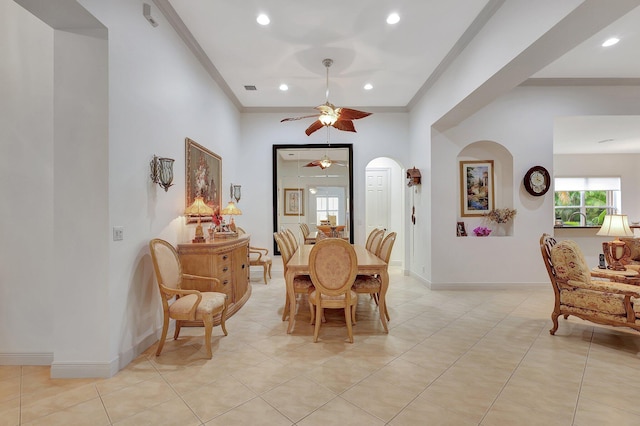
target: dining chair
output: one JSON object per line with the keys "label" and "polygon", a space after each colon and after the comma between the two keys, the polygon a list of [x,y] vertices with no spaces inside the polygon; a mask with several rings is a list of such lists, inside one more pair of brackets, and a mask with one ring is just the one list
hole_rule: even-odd
{"label": "dining chair", "polygon": [[[228,335],[225,323],[225,317],[227,309],[227,294],[213,291],[214,285],[220,285],[218,278],[192,275],[183,273],[180,261],[177,252],[171,244],[161,239],[152,239],[149,244],[152,261],[158,286],[160,292],[164,316],[162,334],[156,352],[156,356],[160,355],[166,338],[170,319],[176,320],[174,340],[179,336],[182,321],[202,321],[205,329],[205,346],[208,358],[212,358],[211,338],[214,317],[220,314],[220,323],[224,336]],[[209,291],[200,291],[183,287],[183,279],[202,281],[208,282]],[[176,297],[171,304],[168,302]]]}
{"label": "dining chair", "polygon": [[[298,275],[294,277],[293,284],[294,292],[297,296],[303,294],[308,296],[313,288],[310,276],[306,275]],[[284,274],[287,272],[287,264],[291,258],[292,252],[290,251],[288,243],[285,242],[285,236],[280,232],[274,232],[274,238],[279,248],[283,264]],[[290,302],[287,294],[285,294],[285,304],[282,317],[282,321],[285,321],[288,315],[289,311]]]}
{"label": "dining chair", "polygon": [[299,224],[302,235],[304,245],[305,244],[311,244],[316,241],[310,237],[310,230],[309,226],[305,223],[301,223]]}
{"label": "dining chair", "polygon": [[[270,251],[266,248],[264,248],[249,246],[249,266],[259,266],[263,268],[263,275],[264,283],[267,284],[267,275],[271,279],[272,258],[268,255]],[[239,235],[246,234],[243,228],[237,226],[237,230]]]}
{"label": "dining chair", "polygon": [[292,255],[297,250],[298,246],[298,240],[291,230],[287,227],[284,232],[290,243],[290,247],[292,248]]}
{"label": "dining chair", "polygon": [[355,324],[355,313],[357,302],[357,293],[351,289],[357,274],[357,258],[355,250],[350,243],[340,238],[329,238],[317,242],[310,251],[309,258],[309,270],[314,288],[309,296],[310,307],[314,307],[316,312],[312,311],[311,324],[315,322],[314,337],[314,342],[317,342],[324,308],[344,309],[345,320],[350,343],[353,343],[352,323]]}
{"label": "dining chair", "polygon": [[377,229],[377,231],[372,235],[371,240],[369,243],[369,246],[365,246],[369,251],[377,255],[378,255],[382,240],[383,240],[386,229]]}
{"label": "dining chair", "polygon": [[[364,293],[372,295],[375,302],[379,306],[379,299],[382,283],[382,278],[378,275],[357,275],[357,276],[353,285],[353,290],[360,295]],[[397,234],[396,232],[391,232],[385,237],[380,246],[378,257],[386,263],[388,267],[392,250]],[[385,311],[384,313],[388,321],[390,318],[385,303]]]}

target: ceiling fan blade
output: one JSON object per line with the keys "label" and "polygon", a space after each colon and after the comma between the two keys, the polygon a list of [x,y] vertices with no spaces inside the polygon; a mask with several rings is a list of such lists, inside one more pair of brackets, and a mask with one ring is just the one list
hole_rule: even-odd
{"label": "ceiling fan blade", "polygon": [[348,108],[339,108],[338,115],[339,113],[339,119],[344,120],[352,120],[357,119],[364,118],[372,114],[372,113],[361,111],[356,110]]}
{"label": "ceiling fan blade", "polygon": [[305,132],[309,137],[309,135],[323,127],[323,124],[318,120],[317,120],[309,126],[305,131]]}
{"label": "ceiling fan blade", "polygon": [[308,118],[317,117],[318,117],[318,114],[314,114],[316,115],[310,115],[298,117],[286,118],[282,119],[281,122],[290,121],[295,121]]}
{"label": "ceiling fan blade", "polygon": [[353,122],[350,120],[339,119],[341,120],[336,121],[332,126],[337,129],[340,130],[345,131],[356,132]]}

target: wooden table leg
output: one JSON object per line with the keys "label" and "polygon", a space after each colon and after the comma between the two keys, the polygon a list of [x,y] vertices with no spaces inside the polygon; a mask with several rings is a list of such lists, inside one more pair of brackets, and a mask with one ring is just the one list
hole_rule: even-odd
{"label": "wooden table leg", "polygon": [[295,320],[296,302],[295,293],[293,285],[294,275],[292,272],[288,271],[285,275],[285,280],[287,297],[289,302],[289,321],[287,331],[289,335],[292,331]]}
{"label": "wooden table leg", "polygon": [[388,333],[388,327],[386,317],[386,293],[388,289],[389,281],[389,277],[388,272],[385,268],[385,270],[379,274],[382,280],[379,300],[379,304],[378,308],[381,322],[386,333]]}

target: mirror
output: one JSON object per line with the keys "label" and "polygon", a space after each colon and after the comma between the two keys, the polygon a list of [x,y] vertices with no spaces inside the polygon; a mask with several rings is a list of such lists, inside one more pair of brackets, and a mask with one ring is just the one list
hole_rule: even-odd
{"label": "mirror", "polygon": [[[316,232],[321,220],[328,220],[330,216],[335,216],[336,226],[344,226],[343,236],[348,237],[350,242],[354,240],[353,217],[353,183],[352,144],[308,144],[304,145],[273,145],[273,231],[289,228],[301,240],[300,224],[306,223],[312,233]],[[278,248],[274,240],[274,253],[279,254]]]}

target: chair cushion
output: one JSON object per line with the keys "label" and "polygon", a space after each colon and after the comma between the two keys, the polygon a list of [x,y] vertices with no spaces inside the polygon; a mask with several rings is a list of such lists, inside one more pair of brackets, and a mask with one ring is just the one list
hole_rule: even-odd
{"label": "chair cushion", "polygon": [[630,249],[630,253],[629,257],[631,260],[640,261],[640,239],[634,238],[620,238],[621,241],[625,242],[625,243]]}
{"label": "chair cushion", "polygon": [[352,287],[352,289],[358,292],[375,293],[380,291],[381,287],[381,277],[372,275],[358,275]]}
{"label": "chair cushion", "polygon": [[[226,294],[217,292],[202,292],[202,299],[196,310],[196,319],[201,319],[205,315],[209,315],[221,308],[224,304],[227,297]],[[178,299],[171,304],[169,308],[170,316],[182,316],[187,315],[198,298],[195,294],[189,294]]]}
{"label": "chair cushion", "polygon": [[569,240],[565,240],[557,243],[551,250],[551,260],[555,270],[557,278],[562,281],[574,280],[588,283],[591,281],[590,272],[580,248],[574,241]]}
{"label": "chair cushion", "polygon": [[[322,301],[323,300],[325,300],[330,301],[328,300],[335,301],[344,300],[347,294],[343,294],[334,296],[330,296],[325,294],[321,294]],[[357,299],[357,295],[355,291],[351,290],[351,297],[352,301],[358,300]],[[310,299],[315,300],[316,296],[316,291],[314,290],[310,293],[309,297]]]}
{"label": "chair cushion", "polygon": [[560,293],[560,298],[561,304],[584,309],[592,311],[616,315],[626,315],[624,304],[624,296],[616,294],[582,289],[569,290],[563,289]]}
{"label": "chair cushion", "polygon": [[309,291],[309,289],[314,288],[313,284],[309,275],[301,275],[299,276],[295,276],[293,283],[295,292],[300,293],[305,293]]}

